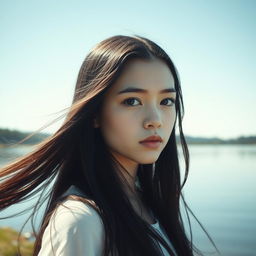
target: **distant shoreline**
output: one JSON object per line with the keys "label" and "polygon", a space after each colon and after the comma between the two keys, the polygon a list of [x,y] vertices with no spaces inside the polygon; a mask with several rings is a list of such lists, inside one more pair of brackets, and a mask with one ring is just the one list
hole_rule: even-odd
{"label": "distant shoreline", "polygon": [[[203,146],[210,145],[214,146],[227,145],[256,145],[256,142],[254,142],[242,143],[237,141],[231,142],[226,141],[222,142],[206,142],[208,141],[203,142],[199,142],[193,141],[193,142],[186,140],[187,144],[190,145],[198,145]],[[22,144],[18,144],[14,147],[27,147],[36,146],[37,144],[36,142],[35,144],[29,143],[20,143]],[[0,143],[0,149],[8,148],[12,147],[13,144],[16,144],[14,143],[10,144],[6,144]],[[177,144],[180,145],[180,143],[178,140]]]}
{"label": "distant shoreline", "polygon": [[[221,139],[217,137],[211,138],[199,137],[185,136],[186,140],[189,145],[256,145],[256,136],[242,136],[237,138],[227,139]],[[179,142],[179,139],[176,140]]]}
{"label": "distant shoreline", "polygon": [[[255,145],[256,143],[256,135],[254,136],[241,136],[236,138],[228,139],[221,139],[217,137],[209,138],[205,137],[201,137],[185,136],[186,140],[189,145]],[[32,134],[32,133],[17,131],[19,130],[13,130],[0,128],[0,148],[8,148],[8,147],[20,142],[21,141],[28,136]],[[39,133],[37,133],[30,138],[19,144],[17,145],[31,145],[31,146],[35,145],[39,143],[48,137],[52,135],[51,134]],[[177,142],[179,143],[180,141],[178,135],[177,138]]]}

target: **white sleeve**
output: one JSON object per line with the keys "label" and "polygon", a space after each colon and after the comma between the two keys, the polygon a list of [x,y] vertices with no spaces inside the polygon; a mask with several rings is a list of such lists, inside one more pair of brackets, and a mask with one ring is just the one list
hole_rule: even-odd
{"label": "white sleeve", "polygon": [[41,248],[38,256],[69,256],[73,255],[80,256],[103,256],[104,238],[104,228],[102,220],[100,216],[94,208],[82,202],[73,200],[67,200],[64,204],[65,206],[59,205],[56,211],[56,214],[52,216],[48,225],[45,230],[43,235]]}

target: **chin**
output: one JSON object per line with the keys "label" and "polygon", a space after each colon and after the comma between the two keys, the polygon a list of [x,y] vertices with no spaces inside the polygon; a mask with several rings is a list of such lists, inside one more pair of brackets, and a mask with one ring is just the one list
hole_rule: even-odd
{"label": "chin", "polygon": [[147,158],[143,159],[139,159],[141,160],[137,162],[140,164],[151,164],[155,163],[158,159],[159,156],[155,157]]}
{"label": "chin", "polygon": [[144,161],[146,162],[141,162],[138,164],[144,165],[148,164],[152,164],[156,162],[154,161]]}

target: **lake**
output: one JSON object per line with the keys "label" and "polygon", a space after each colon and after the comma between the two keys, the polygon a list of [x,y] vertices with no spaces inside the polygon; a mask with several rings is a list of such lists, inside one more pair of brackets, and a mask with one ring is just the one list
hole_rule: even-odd
{"label": "lake", "polygon": [[[256,255],[256,187],[255,183],[256,179],[256,145],[189,145],[191,157],[189,178],[184,188],[184,193],[186,201],[196,216],[200,221],[211,236],[221,253],[221,255],[228,256],[249,256]],[[208,240],[191,216],[192,221],[193,235],[195,243],[206,255],[217,255]],[[33,147],[25,146],[21,146],[11,149],[0,149],[0,165],[4,164],[12,159],[30,151]],[[20,229],[28,214],[4,220],[0,220],[0,226],[10,226],[16,229]],[[31,205],[33,201],[28,202],[10,207],[0,214],[1,217],[14,213],[23,208]],[[23,231],[29,231],[31,226],[27,225]]]}

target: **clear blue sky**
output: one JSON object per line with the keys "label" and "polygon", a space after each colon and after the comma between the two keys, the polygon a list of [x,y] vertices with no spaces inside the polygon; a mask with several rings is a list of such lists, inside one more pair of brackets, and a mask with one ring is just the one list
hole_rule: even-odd
{"label": "clear blue sky", "polygon": [[[0,54],[0,127],[28,131],[36,130],[59,115],[53,114],[70,105],[78,72],[85,56],[94,45],[107,37],[118,34],[132,35],[136,34],[147,37],[155,41],[164,48],[174,61],[180,73],[185,104],[184,130],[187,135],[200,136],[218,136],[224,138],[256,134],[256,49],[256,0],[228,0],[174,1],[170,0],[162,1],[137,1],[131,0],[122,2],[110,0],[106,1],[66,0],[59,1],[15,0],[0,2],[0,31],[1,35]],[[43,131],[48,132],[54,132],[62,121]]]}

